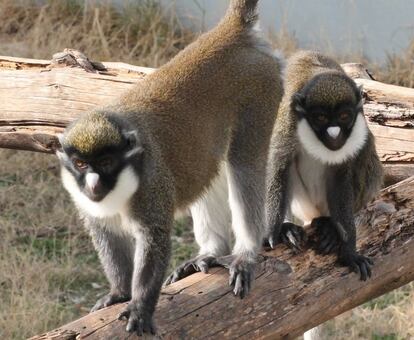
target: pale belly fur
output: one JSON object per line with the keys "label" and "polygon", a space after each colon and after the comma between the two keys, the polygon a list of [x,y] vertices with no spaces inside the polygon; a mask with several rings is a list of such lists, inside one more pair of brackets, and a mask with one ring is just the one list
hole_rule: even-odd
{"label": "pale belly fur", "polygon": [[291,202],[290,207],[290,212],[292,216],[299,220],[304,224],[308,224],[315,218],[321,216],[329,216],[329,211],[326,196],[326,165],[311,156],[302,149],[297,155],[290,168],[289,182]]}

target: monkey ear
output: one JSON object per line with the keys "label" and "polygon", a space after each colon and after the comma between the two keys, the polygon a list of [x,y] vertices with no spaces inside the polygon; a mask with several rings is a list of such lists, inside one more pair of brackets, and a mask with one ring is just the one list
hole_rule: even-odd
{"label": "monkey ear", "polygon": [[292,97],[291,109],[295,112],[301,116],[303,116],[306,112],[305,107],[304,109],[305,98],[301,93],[297,92]]}
{"label": "monkey ear", "polygon": [[56,150],[56,154],[60,160],[64,160],[66,156],[63,151],[63,145],[64,137],[63,133],[60,133],[55,136],[57,137],[59,144],[57,146]]}
{"label": "monkey ear", "polygon": [[128,159],[136,155],[142,154],[143,150],[144,150],[137,131],[135,130],[131,130],[133,131],[124,132],[124,136],[127,142],[127,150],[128,150],[125,155],[125,158]]}
{"label": "monkey ear", "polygon": [[359,99],[358,105],[357,103],[357,108],[358,112],[363,110],[364,98],[364,96],[363,85],[359,85],[361,86],[358,86],[358,94],[357,98]]}

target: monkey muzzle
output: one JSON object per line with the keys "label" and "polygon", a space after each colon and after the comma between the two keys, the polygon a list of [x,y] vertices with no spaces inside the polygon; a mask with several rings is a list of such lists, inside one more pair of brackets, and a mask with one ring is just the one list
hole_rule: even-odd
{"label": "monkey muzzle", "polygon": [[334,151],[339,149],[345,144],[346,140],[343,133],[341,128],[338,126],[330,126],[332,127],[328,127],[326,131],[324,143],[329,149],[334,150]]}
{"label": "monkey muzzle", "polygon": [[94,201],[96,202],[101,200],[105,197],[106,193],[102,184],[100,180],[100,178],[99,174],[95,173],[88,173],[86,176],[85,181],[86,183],[85,188],[86,194],[90,200]]}

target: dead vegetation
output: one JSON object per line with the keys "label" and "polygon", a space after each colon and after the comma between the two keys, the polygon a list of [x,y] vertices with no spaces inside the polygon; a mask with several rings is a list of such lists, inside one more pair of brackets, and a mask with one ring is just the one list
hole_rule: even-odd
{"label": "dead vegetation", "polygon": [[[86,313],[97,297],[106,290],[106,283],[96,255],[67,195],[62,189],[58,177],[57,161],[53,156],[7,150],[0,150],[0,274],[0,339],[19,339],[38,334],[74,319]],[[69,47],[81,50],[93,60],[122,61],[138,65],[156,67],[164,63],[197,36],[183,26],[172,9],[162,10],[156,0],[146,0],[134,2],[115,8],[107,1],[49,0],[45,1],[25,0],[0,0],[0,55],[50,59],[53,53]],[[328,323],[325,327],[330,339],[407,339],[414,336],[414,290],[412,284],[355,309]],[[390,56],[384,67],[372,67],[378,80],[410,87],[414,86],[414,41],[405,53]],[[174,264],[188,258],[194,250],[193,240],[188,223],[176,224],[173,241],[175,250]],[[275,46],[288,55],[299,47],[297,42],[285,29],[276,34],[269,34]],[[361,61],[355,57],[346,61]]]}

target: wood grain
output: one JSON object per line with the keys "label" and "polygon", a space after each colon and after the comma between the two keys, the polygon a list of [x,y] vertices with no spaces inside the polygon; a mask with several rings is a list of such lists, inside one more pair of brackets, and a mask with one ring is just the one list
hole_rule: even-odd
{"label": "wood grain", "polygon": [[[228,275],[224,269],[214,269],[208,274],[195,274],[164,289],[159,302],[155,316],[158,327],[158,337],[166,339],[290,339],[300,335],[305,331],[365,302],[414,280],[414,176],[404,181],[383,190],[375,201],[371,202],[365,210],[358,215],[358,248],[363,254],[371,256],[375,262],[372,278],[366,282],[359,281],[359,276],[335,264],[335,256],[319,256],[311,249],[307,249],[301,254],[295,255],[283,246],[271,252],[264,252],[256,272],[256,278],[253,289],[249,296],[242,301],[234,297],[228,284]],[[137,336],[125,333],[125,322],[116,320],[118,314],[126,305],[120,304],[86,316],[49,333],[31,338],[37,340],[72,334],[72,339],[131,339]]]}

